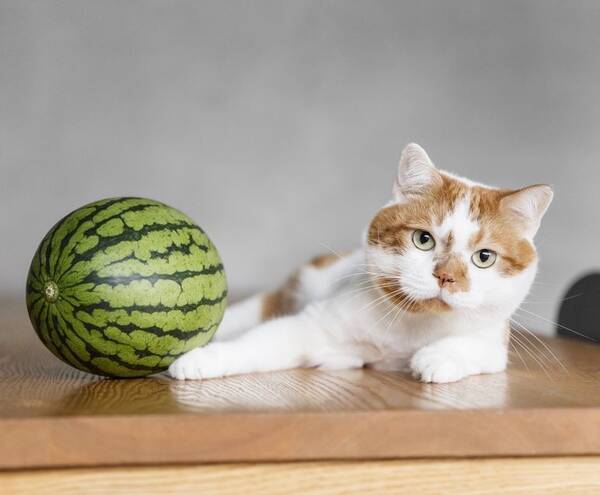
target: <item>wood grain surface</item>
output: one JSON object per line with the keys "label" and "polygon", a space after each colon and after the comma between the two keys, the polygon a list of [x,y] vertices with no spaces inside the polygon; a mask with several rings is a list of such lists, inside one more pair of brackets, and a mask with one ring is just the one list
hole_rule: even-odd
{"label": "wood grain surface", "polygon": [[122,495],[184,494],[223,495],[253,494],[290,495],[298,494],[335,495],[354,493],[378,495],[436,495],[442,493],[448,495],[505,495],[543,495],[600,494],[600,457],[587,458],[552,458],[465,460],[405,460],[401,461],[277,463],[165,467],[74,469],[8,472],[0,473],[0,482],[6,493],[13,495],[43,494],[48,495],[97,495],[101,494]]}
{"label": "wood grain surface", "polygon": [[555,455],[600,454],[600,346],[562,339],[547,339],[540,343],[530,337],[529,352],[514,353],[508,373],[472,377],[455,384],[434,385],[420,384],[406,374],[356,370],[333,372],[298,370],[193,382],[176,382],[165,376],[130,380],[103,379],[74,370],[53,357],[37,339],[21,303],[9,302],[0,305],[0,468],[168,463],[173,462],[210,462],[329,459]]}

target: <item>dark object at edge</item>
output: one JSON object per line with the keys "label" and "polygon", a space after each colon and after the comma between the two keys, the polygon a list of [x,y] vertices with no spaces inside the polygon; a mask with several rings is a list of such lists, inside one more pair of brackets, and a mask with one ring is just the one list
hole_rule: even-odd
{"label": "dark object at edge", "polygon": [[[600,343],[600,273],[590,273],[577,280],[567,291],[560,306],[558,318],[557,333],[562,336],[572,337],[590,342]],[[578,335],[566,328],[572,329],[582,335]]]}

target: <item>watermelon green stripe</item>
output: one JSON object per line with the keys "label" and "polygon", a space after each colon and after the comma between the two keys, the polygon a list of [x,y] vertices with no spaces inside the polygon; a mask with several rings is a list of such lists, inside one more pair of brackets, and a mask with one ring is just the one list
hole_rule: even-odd
{"label": "watermelon green stripe", "polygon": [[[75,253],[71,259],[71,266],[78,264],[78,269],[83,269],[87,266],[95,265],[100,262],[106,264],[111,261],[120,261],[133,253],[139,259],[149,260],[150,253],[156,251],[148,248],[156,247],[160,248],[160,244],[165,242],[165,233],[157,229],[159,231],[150,233],[142,239],[127,239],[116,242],[107,243],[94,249],[93,252],[87,251],[78,255]],[[190,247],[191,251],[207,251],[202,249]],[[170,236],[175,238],[175,233]],[[173,238],[169,240],[173,243]]]}
{"label": "watermelon green stripe", "polygon": [[40,292],[43,286],[43,284],[36,278],[31,277],[28,283],[26,289],[28,294],[29,293],[35,294],[41,297],[41,296]]}
{"label": "watermelon green stripe", "polygon": [[35,305],[34,310],[37,310],[35,318],[36,325],[35,326],[37,332],[41,339],[44,341],[50,337],[50,333],[46,324],[45,323],[45,316],[49,312],[48,306],[41,302]]}
{"label": "watermelon green stripe", "polygon": [[[70,257],[70,265],[74,264],[81,261],[97,261],[96,255],[106,254],[107,250],[114,245],[136,246],[138,251],[144,251],[159,254],[160,250],[170,248],[175,250],[177,245],[189,244],[183,241],[188,240],[194,233],[191,227],[184,225],[183,228],[168,238],[165,238],[164,230],[165,226],[156,225],[148,228],[153,233],[142,238],[142,233],[136,232],[132,237],[123,236],[119,239],[107,239],[87,249],[79,249],[79,253],[73,253]],[[209,253],[210,246],[205,243],[200,244],[197,240],[198,249]],[[165,245],[161,245],[161,242],[170,241]],[[148,245],[146,246],[140,245],[140,242]],[[120,258],[115,255],[115,261]]]}
{"label": "watermelon green stripe", "polygon": [[[32,273],[30,278],[28,280],[28,284],[27,286],[29,291],[29,288],[33,288],[37,290],[40,290],[42,285],[41,278],[40,280],[39,276],[37,272],[36,273]],[[35,262],[36,258],[34,258]]]}
{"label": "watermelon green stripe", "polygon": [[[103,220],[103,214],[108,214],[113,217],[119,214],[131,204],[148,206],[156,203],[140,198],[133,198],[125,200],[121,198],[116,198],[103,201],[88,206],[74,212],[61,221],[68,233],[60,240],[60,247],[52,246],[60,255],[58,262],[62,264],[64,256],[69,254],[77,243],[84,237],[84,233],[86,229],[94,225],[94,222]],[[67,224],[72,221],[77,223],[69,227]],[[118,211],[111,210],[114,206]]]}
{"label": "watermelon green stripe", "polygon": [[[223,276],[223,270],[212,270],[204,270],[198,271],[184,279],[180,279],[179,272],[173,275],[167,274],[157,279],[155,275],[151,274],[144,277],[136,275],[117,276],[115,283],[111,283],[110,278],[100,279],[106,283],[95,283],[91,277],[81,275],[81,283],[65,286],[60,291],[66,297],[73,297],[78,301],[85,304],[104,301],[112,305],[131,306],[135,304],[140,305],[155,305],[159,295],[149,289],[164,289],[164,293],[160,293],[161,301],[165,306],[180,307],[201,301],[193,296],[199,295],[207,303],[211,299],[219,301],[219,297],[224,294],[219,282]],[[139,292],[145,289],[151,292],[139,294],[134,301],[133,296],[135,291]],[[112,302],[115,297],[119,298],[119,302]],[[127,280],[126,284],[121,282]]]}
{"label": "watermelon green stripe", "polygon": [[149,305],[139,305],[135,304],[124,306],[113,306],[108,302],[104,301],[90,304],[74,305],[75,309],[82,310],[83,307],[89,312],[100,310],[111,311],[119,311],[130,316],[135,312],[144,314],[163,313],[168,312],[173,315],[183,315],[203,309],[207,306],[218,306],[225,301],[227,295],[224,291],[219,297],[212,299],[204,297],[193,303],[177,306],[167,306],[160,303]]}
{"label": "watermelon green stripe", "polygon": [[40,256],[39,255],[40,269],[41,269],[40,276],[43,278],[50,279],[54,276],[50,271],[49,254],[50,252],[48,248],[50,243],[50,240],[54,232],[56,231],[57,226],[56,224],[42,242]]}
{"label": "watermelon green stripe", "polygon": [[40,338],[57,357],[82,370],[108,376],[142,376],[163,370],[180,354],[209,341],[221,321],[226,304],[227,290],[224,269],[217,251],[204,231],[184,214],[159,202],[142,198],[112,198],[87,205],[66,216],[56,224],[42,241],[32,261],[26,287],[26,300],[31,320]]}
{"label": "watermelon green stripe", "polygon": [[153,284],[160,280],[170,280],[180,284],[191,277],[206,275],[213,275],[223,271],[223,265],[215,265],[201,270],[189,270],[176,272],[171,274],[167,273],[162,273],[146,274],[136,273],[129,275],[110,277],[102,277],[93,272],[86,276],[83,280],[84,283],[92,283],[96,285],[105,284],[110,286],[125,285],[135,281],[146,280]]}
{"label": "watermelon green stripe", "polygon": [[[49,268],[54,272],[57,266],[59,259],[59,257],[62,252],[58,247],[63,240],[69,236],[70,230],[72,227],[72,223],[79,221],[78,218],[70,218],[65,221],[64,219],[58,223],[56,231],[49,244],[51,252],[50,260],[48,260]],[[93,208],[89,208],[78,212],[78,216],[81,215],[92,214],[95,209]]]}
{"label": "watermelon green stripe", "polygon": [[48,341],[44,341],[52,352],[59,358],[74,365],[78,368],[84,371],[94,371],[77,357],[71,350],[66,339],[61,334],[61,333],[52,329],[59,328],[60,323],[58,317],[51,318],[50,311],[48,307],[47,318],[43,323],[45,329],[45,333],[49,335]]}
{"label": "watermelon green stripe", "polygon": [[139,362],[147,358],[144,357],[135,359],[130,357],[131,362],[122,361],[115,350],[106,349],[106,340],[102,338],[94,338],[93,332],[76,319],[66,317],[60,314],[60,326],[65,330],[64,334],[66,338],[67,347],[75,354],[78,360],[84,363],[94,363],[94,358],[110,356],[113,359],[121,366],[125,366],[133,370],[152,370],[152,366],[148,364],[143,364]]}
{"label": "watermelon green stripe", "polygon": [[26,299],[27,305],[33,307],[31,308],[36,308],[37,306],[38,310],[44,303],[44,299],[43,296],[42,296],[37,293],[31,293],[31,295],[28,295]]}
{"label": "watermelon green stripe", "polygon": [[206,244],[200,244],[191,238],[190,243],[177,245],[178,244],[173,244],[165,249],[159,250],[150,251],[150,259],[168,259],[170,256],[183,254],[184,255],[189,255],[191,249],[196,248],[206,253],[210,250],[210,246]]}
{"label": "watermelon green stripe", "polygon": [[[119,236],[108,238],[104,238],[92,246],[88,247],[84,245],[84,248],[79,252],[75,252],[71,261],[71,265],[84,261],[89,261],[100,252],[105,251],[124,242],[139,242],[144,240],[144,236],[153,232],[159,232],[163,234],[170,232],[176,233],[177,229],[186,228],[190,228],[186,223],[171,223],[169,224],[155,224],[149,225],[137,231],[129,230],[123,236]],[[97,239],[96,235],[85,239]]]}
{"label": "watermelon green stripe", "polygon": [[[52,267],[53,269],[58,262],[61,254],[65,253],[65,246],[76,233],[81,225],[86,222],[90,222],[99,209],[107,208],[110,204],[119,203],[118,199],[112,200],[104,200],[91,205],[88,205],[73,212],[62,219],[58,223],[61,234],[61,238],[56,238],[52,244],[52,249],[55,255],[55,263]],[[58,241],[61,247],[57,246]]]}
{"label": "watermelon green stripe", "polygon": [[109,334],[113,336],[120,336],[124,335],[131,336],[136,330],[140,331],[139,335],[150,333],[159,338],[167,337],[184,341],[188,338],[190,333],[205,333],[210,332],[215,328],[214,324],[206,328],[199,326],[189,330],[184,330],[177,328],[166,330],[157,326],[140,326],[132,323],[124,324],[113,321],[105,327],[93,327],[93,324],[89,323],[90,318],[86,318],[86,315],[78,314],[78,316],[82,321],[86,321],[87,326],[94,328],[110,330]]}

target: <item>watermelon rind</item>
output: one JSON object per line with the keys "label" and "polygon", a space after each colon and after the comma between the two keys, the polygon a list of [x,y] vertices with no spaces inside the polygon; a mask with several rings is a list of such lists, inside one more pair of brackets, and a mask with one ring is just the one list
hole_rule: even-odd
{"label": "watermelon rind", "polygon": [[31,322],[39,338],[54,355],[78,369],[99,375],[113,377],[140,377],[163,371],[181,354],[209,342],[222,319],[227,300],[227,284],[223,265],[217,250],[204,231],[185,214],[160,202],[145,198],[121,197],[92,202],[68,214],[55,225],[43,239],[32,260],[26,283],[26,303]]}

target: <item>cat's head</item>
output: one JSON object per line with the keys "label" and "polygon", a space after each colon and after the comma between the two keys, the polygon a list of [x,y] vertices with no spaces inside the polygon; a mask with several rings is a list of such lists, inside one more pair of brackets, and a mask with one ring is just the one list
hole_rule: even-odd
{"label": "cat's head", "polygon": [[516,190],[496,189],[462,179],[437,169],[422,148],[416,144],[409,144],[403,151],[395,184],[393,201],[380,210],[369,225],[366,250],[368,267],[376,282],[392,301],[410,312],[443,312],[465,310],[481,310],[508,316],[522,301],[529,290],[537,268],[537,256],[533,241],[541,220],[553,197],[552,189],[546,185],[535,185]]}

